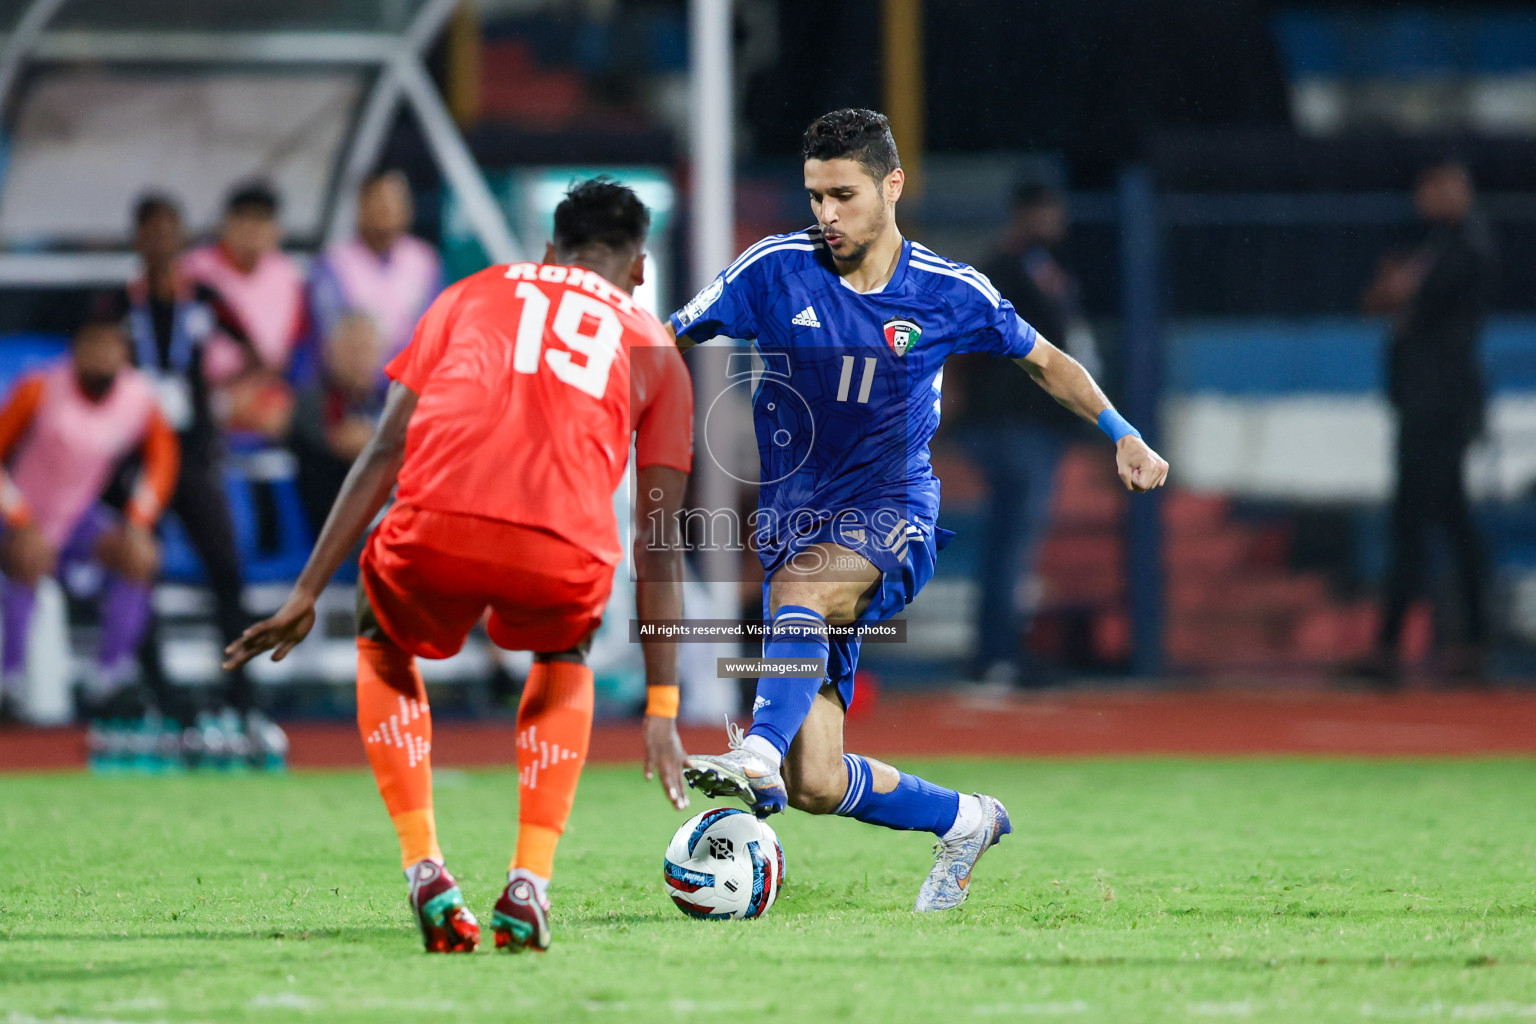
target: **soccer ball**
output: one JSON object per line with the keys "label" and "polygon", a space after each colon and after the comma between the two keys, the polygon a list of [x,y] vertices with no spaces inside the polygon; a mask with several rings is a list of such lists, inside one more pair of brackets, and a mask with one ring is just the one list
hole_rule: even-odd
{"label": "soccer ball", "polygon": [[783,850],[772,828],[740,808],[713,808],[690,819],[679,828],[668,844],[664,865],[664,878],[667,894],[684,914],[701,919],[745,919],[761,917],[774,903],[782,885],[784,870]]}

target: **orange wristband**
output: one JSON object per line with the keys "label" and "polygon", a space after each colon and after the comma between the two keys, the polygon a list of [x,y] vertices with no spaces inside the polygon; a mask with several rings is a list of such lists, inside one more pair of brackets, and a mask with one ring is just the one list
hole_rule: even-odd
{"label": "orange wristband", "polygon": [[680,688],[675,685],[647,686],[647,701],[645,715],[666,718],[676,718],[680,702]]}

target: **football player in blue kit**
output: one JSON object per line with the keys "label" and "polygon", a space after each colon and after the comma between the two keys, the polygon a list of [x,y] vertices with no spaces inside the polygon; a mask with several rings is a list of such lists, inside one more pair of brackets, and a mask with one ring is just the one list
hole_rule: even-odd
{"label": "football player in blue kit", "polygon": [[806,231],[768,237],[750,248],[669,321],[681,348],[719,336],[752,341],[765,366],[788,367],[753,395],[762,482],[753,533],[765,574],[765,658],[823,662],[825,673],[795,678],[761,677],[749,732],[731,727],[727,754],[689,757],[684,776],[706,795],[741,797],[762,817],[791,806],[814,814],[834,813],[895,829],[927,831],[938,836],[935,865],[917,895],[916,911],[949,909],[964,901],[976,859],[1012,829],[1005,807],[991,796],[961,794],[843,749],[843,718],[852,694],[860,640],[833,627],[875,623],[901,612],[933,574],[937,553],[952,534],[936,527],[940,488],[930,464],[928,444],[938,425],[943,362],[951,354],[979,352],[1013,359],[1062,405],[1100,426],[1114,443],[1119,476],[1129,490],[1146,491],[1163,484],[1169,466],[1113,408],[1087,371],[1025,323],[982,274],[902,237],[893,214],[905,181],[887,119],[874,111],[846,109],[817,118],[804,135],[804,182],[817,223]]}

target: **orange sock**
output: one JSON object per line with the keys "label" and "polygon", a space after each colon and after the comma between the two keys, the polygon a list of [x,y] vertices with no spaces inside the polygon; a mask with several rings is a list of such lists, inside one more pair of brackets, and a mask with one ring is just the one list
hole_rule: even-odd
{"label": "orange sock", "polygon": [[437,841],[433,809],[430,759],[431,741],[431,719],[424,686],[413,657],[394,643],[358,637],[358,726],[380,791],[400,840],[404,868],[424,859],[443,860]]}
{"label": "orange sock", "polygon": [[546,880],[552,876],[555,849],[568,821],[582,768],[588,751],[593,713],[593,673],[587,666],[568,662],[536,662],[526,682],[518,713],[517,755],[519,770],[519,829],[516,852],[510,867],[525,869]]}

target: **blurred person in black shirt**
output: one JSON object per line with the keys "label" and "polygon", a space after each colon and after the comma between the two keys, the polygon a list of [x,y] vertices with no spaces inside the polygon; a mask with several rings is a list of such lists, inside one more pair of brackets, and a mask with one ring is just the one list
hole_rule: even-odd
{"label": "blurred person in black shirt", "polygon": [[[1049,528],[1056,473],[1065,448],[1075,428],[1075,418],[1026,376],[1004,372],[985,356],[956,359],[962,402],[957,422],[959,436],[988,482],[990,492],[981,551],[974,674],[982,682],[1016,685],[1040,681],[1025,669],[1021,646],[1029,612],[1039,603],[1034,573],[1040,544]],[[1070,220],[1064,194],[1042,183],[1024,182],[1014,190],[1011,222],[995,253],[981,268],[998,290],[1042,336],[1062,347],[1097,378],[1101,369],[1092,333],[1082,313],[1079,285],[1054,254],[1067,235]]]}
{"label": "blurred person in black shirt", "polygon": [[[152,378],[163,415],[178,435],[182,452],[181,470],[171,504],[204,568],[214,602],[215,619],[224,644],[237,640],[250,620],[242,604],[243,577],[224,480],[224,449],[220,428],[210,407],[210,389],[203,370],[208,341],[218,332],[238,343],[251,366],[258,360],[237,315],[214,289],[183,274],[180,263],[186,239],[179,205],[168,196],[151,194],[139,200],[134,211],[134,247],[141,260],[142,274],[104,304],[127,324],[136,365]],[[238,724],[254,740],[276,728],[256,711],[251,681],[242,668],[226,676],[221,699]],[[153,621],[142,654],[148,678],[165,704],[168,695],[157,625]],[[182,720],[193,716],[189,708],[166,707],[165,711]]]}
{"label": "blurred person in black shirt", "polygon": [[312,529],[318,535],[354,460],[372,436],[383,408],[385,392],[380,371],[382,341],[378,324],[367,314],[353,311],[341,315],[324,342],[321,371],[316,380],[299,392],[296,400],[290,445],[298,462],[298,487]]}
{"label": "blurred person in black shirt", "polygon": [[[1455,675],[1480,675],[1487,641],[1484,551],[1472,514],[1464,480],[1466,450],[1483,430],[1486,398],[1479,360],[1479,339],[1489,303],[1496,261],[1490,234],[1474,206],[1473,184],[1465,166],[1446,160],[1421,170],[1414,192],[1415,207],[1427,226],[1422,242],[1411,250],[1386,257],[1362,301],[1365,312],[1392,316],[1387,369],[1388,396],[1398,416],[1396,484],[1392,502],[1390,559],[1382,620],[1375,653],[1363,666],[1368,675],[1390,679],[1398,673],[1398,646],[1406,611],[1424,589],[1430,532],[1437,527],[1445,532],[1454,560],[1462,644],[1449,648],[1444,668]],[[1437,623],[1437,644],[1444,648],[1448,631]]]}

